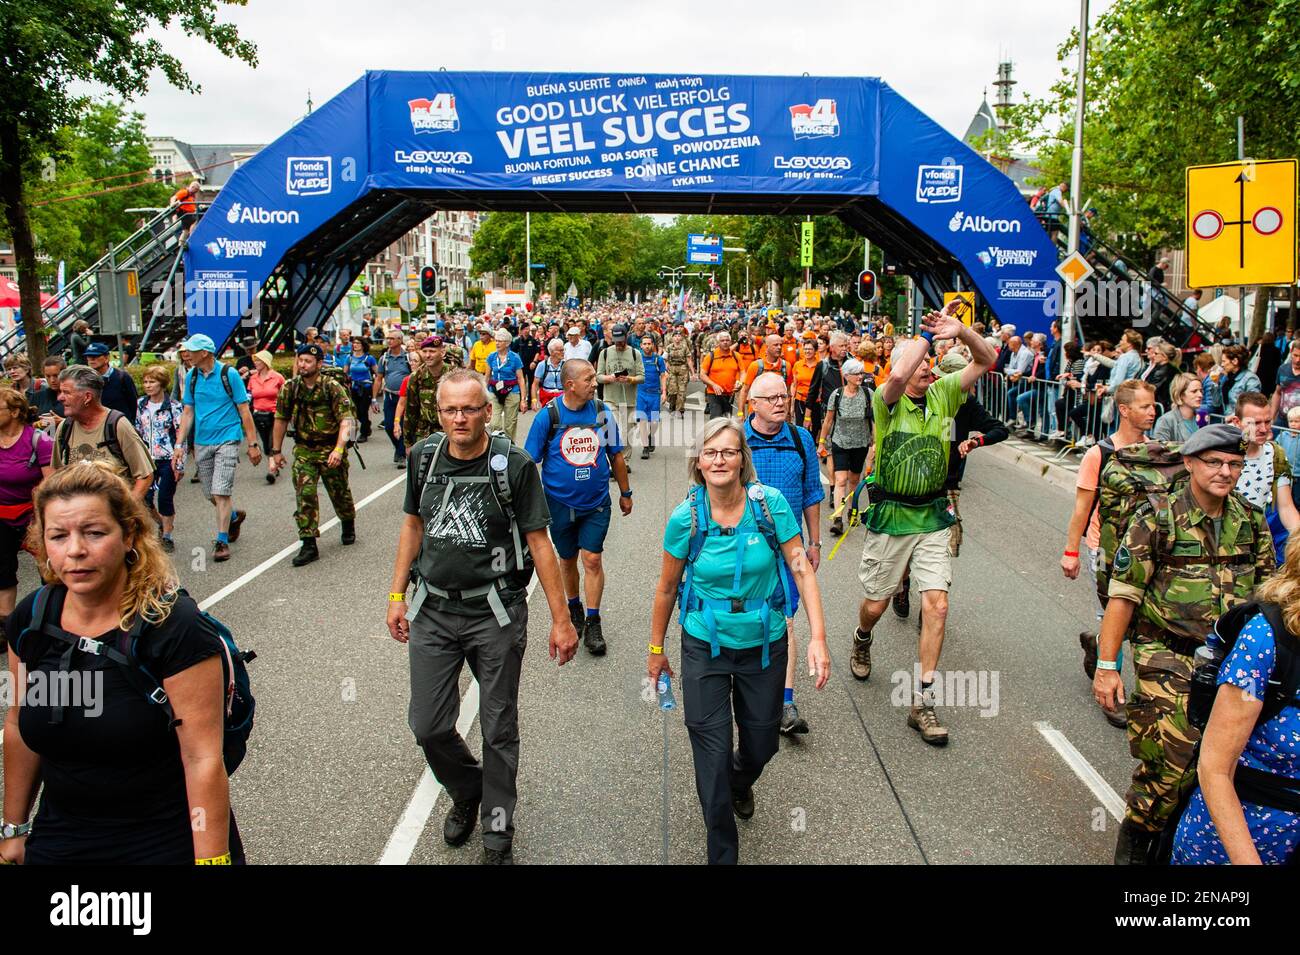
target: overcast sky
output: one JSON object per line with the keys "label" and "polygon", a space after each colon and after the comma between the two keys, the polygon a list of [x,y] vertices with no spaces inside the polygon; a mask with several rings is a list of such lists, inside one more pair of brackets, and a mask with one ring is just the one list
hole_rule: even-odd
{"label": "overcast sky", "polygon": [[[198,96],[182,94],[155,75],[149,93],[136,101],[151,135],[169,135],[194,143],[269,143],[304,113],[308,91],[318,107],[369,69],[543,72],[677,72],[780,75],[879,76],[958,137],[964,132],[987,86],[992,103],[997,62],[1007,56],[1015,63],[1016,95],[1044,93],[1060,72],[1055,50],[1079,19],[1077,0],[1050,0],[1029,4],[1004,0],[769,0],[632,3],[621,0],[485,0],[455,4],[389,0],[374,2],[251,0],[246,8],[224,8],[222,18],[238,24],[243,37],[257,44],[260,64],[255,70],[173,30],[164,37],[168,49],[180,57],[204,91]],[[1093,0],[1093,18],[1111,0]]]}

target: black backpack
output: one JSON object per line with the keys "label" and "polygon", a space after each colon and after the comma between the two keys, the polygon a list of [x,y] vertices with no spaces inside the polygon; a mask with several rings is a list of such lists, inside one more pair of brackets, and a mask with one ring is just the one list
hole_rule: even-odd
{"label": "black backpack", "polygon": [[[138,643],[150,625],[139,617],[129,632],[120,632],[115,645],[71,634],[53,622],[61,617],[66,588],[56,584],[41,586],[33,603],[31,619],[14,641],[12,650],[29,665],[36,664],[45,651],[34,651],[27,641],[35,634],[41,634],[66,647],[60,662],[60,672],[70,672],[73,651],[104,656],[117,665],[130,686],[161,709],[167,718],[169,729],[180,725],[163,686],[142,661]],[[196,623],[217,640],[220,646],[224,678],[223,737],[223,761],[228,775],[233,774],[245,756],[253,724],[255,705],[246,664],[256,658],[255,651],[239,651],[229,628],[207,612],[198,611]],[[52,713],[52,723],[62,723],[63,707],[55,706]],[[183,588],[175,591],[175,599],[189,595]]]}
{"label": "black backpack", "polygon": [[[104,422],[101,440],[96,444],[96,448],[106,448],[114,458],[129,468],[129,464],[124,457],[117,435],[117,423],[125,417],[121,412],[109,408]],[[59,452],[59,459],[65,467],[69,464],[70,444],[73,422],[72,418],[66,418],[59,426],[56,436],[56,441]],[[36,453],[33,447],[33,459]]]}

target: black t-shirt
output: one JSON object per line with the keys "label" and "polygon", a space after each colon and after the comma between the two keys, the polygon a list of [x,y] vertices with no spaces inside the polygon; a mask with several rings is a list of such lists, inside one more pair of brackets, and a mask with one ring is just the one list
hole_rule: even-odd
{"label": "black t-shirt", "polygon": [[[443,590],[468,590],[481,587],[503,576],[502,567],[503,554],[509,590],[523,592],[531,578],[532,563],[523,535],[550,525],[549,510],[535,464],[526,452],[512,444],[508,455],[507,474],[527,569],[522,572],[515,569],[515,556],[509,521],[498,501],[490,483],[453,484],[446,508],[441,507],[448,485],[432,483],[425,485],[420,463],[428,438],[413,446],[409,456],[404,512],[421,517],[426,527],[417,564],[420,577]],[[489,476],[489,451],[473,459],[463,461],[452,456],[445,446],[438,460],[438,474],[453,477]]]}
{"label": "black t-shirt", "polygon": [[[41,757],[43,792],[27,848],[28,861],[59,863],[190,863],[194,856],[185,779],[177,735],[168,725],[164,711],[127,682],[120,666],[105,657],[74,651],[70,668],[82,687],[81,706],[65,706],[61,724],[50,723],[53,699],[38,696],[32,683],[19,714],[19,731],[26,746]],[[137,647],[141,661],[160,682],[221,652],[217,638],[198,624],[198,609],[193,599],[181,595],[165,621],[146,630]],[[60,658],[67,647],[47,637],[29,634],[20,650],[30,678],[49,681],[48,674],[60,672]],[[31,618],[35,592],[22,600],[5,623],[11,647]],[[115,645],[120,630],[95,637]]]}

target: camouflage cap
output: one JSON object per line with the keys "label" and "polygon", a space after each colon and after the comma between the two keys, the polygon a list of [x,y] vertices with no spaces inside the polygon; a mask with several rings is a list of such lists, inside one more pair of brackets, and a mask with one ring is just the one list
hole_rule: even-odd
{"label": "camouflage cap", "polygon": [[1246,440],[1241,428],[1225,423],[1209,425],[1198,430],[1181,445],[1180,453],[1185,456],[1197,455],[1209,451],[1219,451],[1232,454],[1244,454],[1246,450]]}

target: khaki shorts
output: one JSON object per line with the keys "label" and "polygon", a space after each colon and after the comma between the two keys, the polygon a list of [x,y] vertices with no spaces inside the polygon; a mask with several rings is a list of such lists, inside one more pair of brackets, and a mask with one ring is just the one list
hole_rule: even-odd
{"label": "khaki shorts", "polygon": [[910,564],[912,581],[917,585],[918,592],[936,590],[948,592],[952,581],[951,558],[949,551],[950,527],[935,532],[897,536],[876,533],[868,530],[859,570],[859,579],[864,589],[866,598],[874,601],[888,599],[896,592]]}

